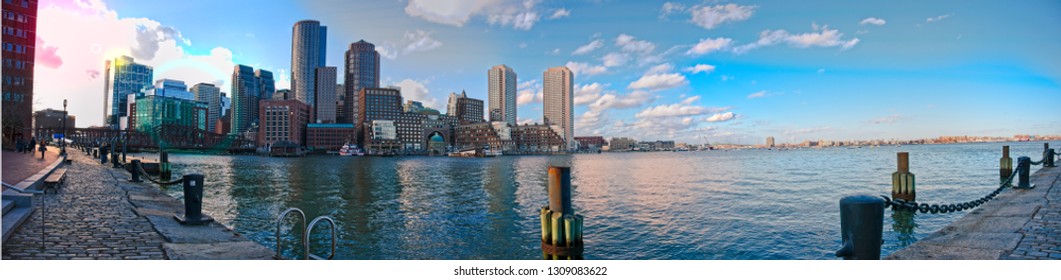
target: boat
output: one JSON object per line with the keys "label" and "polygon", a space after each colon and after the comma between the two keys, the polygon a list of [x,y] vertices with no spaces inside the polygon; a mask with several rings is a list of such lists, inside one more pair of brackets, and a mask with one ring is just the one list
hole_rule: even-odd
{"label": "boat", "polygon": [[348,143],[343,145],[339,151],[339,156],[353,156],[356,152],[357,150],[356,145],[352,145]]}

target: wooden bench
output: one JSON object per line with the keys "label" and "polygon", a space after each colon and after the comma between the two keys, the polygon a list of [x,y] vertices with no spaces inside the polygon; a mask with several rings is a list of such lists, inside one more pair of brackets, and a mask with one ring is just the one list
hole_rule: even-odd
{"label": "wooden bench", "polygon": [[44,182],[45,186],[44,190],[47,192],[49,189],[57,192],[60,186],[65,183],[65,174],[67,170],[66,168],[60,168],[55,170],[52,174],[47,177]]}

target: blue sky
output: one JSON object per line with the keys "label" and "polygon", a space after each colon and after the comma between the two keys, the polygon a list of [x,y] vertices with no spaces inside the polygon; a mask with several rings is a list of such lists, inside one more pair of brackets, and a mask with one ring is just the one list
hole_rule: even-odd
{"label": "blue sky", "polygon": [[[520,121],[541,121],[541,74],[547,68],[566,64],[576,72],[576,135],[628,136],[643,140],[670,139],[698,143],[702,136],[713,142],[761,143],[766,136],[776,136],[779,142],[797,142],[810,139],[904,139],[953,135],[1061,134],[1061,118],[1056,116],[1061,96],[1061,3],[1054,1],[936,1],[927,4],[922,1],[690,1],[299,1],[184,1],[168,3],[153,1],[40,1],[38,61],[42,54],[61,62],[37,63],[38,106],[49,107],[64,98],[85,99],[85,106],[72,110],[84,127],[102,120],[101,79],[91,77],[92,67],[102,72],[102,59],[122,52],[156,68],[155,78],[183,78],[187,83],[220,82],[227,93],[232,62],[277,72],[284,89],[290,64],[291,26],[300,19],[314,19],[329,27],[327,64],[341,68],[348,44],[362,39],[376,44],[384,55],[381,65],[383,83],[402,86],[404,96],[443,109],[448,92],[466,90],[470,96],[486,100],[486,72],[492,65],[507,64],[518,73],[520,84]],[[49,78],[79,81],[61,85],[49,85]],[[95,33],[69,26],[91,28]]]}

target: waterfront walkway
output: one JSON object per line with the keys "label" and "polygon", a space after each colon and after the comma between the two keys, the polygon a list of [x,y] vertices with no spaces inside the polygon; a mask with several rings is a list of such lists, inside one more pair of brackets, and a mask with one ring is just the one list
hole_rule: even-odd
{"label": "waterfront walkway", "polygon": [[34,213],[3,246],[2,259],[9,259],[271,259],[272,251],[215,222],[201,226],[182,226],[173,219],[173,215],[184,211],[182,203],[159,190],[157,186],[146,183],[128,183],[129,173],[121,169],[113,169],[78,150],[69,150],[69,157],[74,163],[68,166],[66,184],[55,195],[38,195],[34,199]]}
{"label": "waterfront walkway", "polygon": [[1032,189],[1007,189],[995,199],[970,212],[956,222],[905,248],[890,255],[885,259],[1013,259],[1028,260],[1061,259],[1061,167],[1044,167],[1030,176],[1030,180],[1036,187]]}
{"label": "waterfront walkway", "polygon": [[58,150],[50,146],[43,160],[41,159],[40,152],[28,153],[20,153],[13,151],[2,150],[2,164],[3,168],[2,177],[2,181],[8,184],[15,185],[36,174],[58,159]]}

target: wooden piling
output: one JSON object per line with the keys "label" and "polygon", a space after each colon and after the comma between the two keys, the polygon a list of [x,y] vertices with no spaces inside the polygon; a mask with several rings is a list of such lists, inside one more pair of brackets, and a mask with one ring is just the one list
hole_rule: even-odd
{"label": "wooden piling", "polygon": [[583,246],[582,237],[582,229],[583,217],[574,213],[571,201],[571,180],[570,167],[564,167],[550,166],[548,170],[548,180],[549,206],[540,208],[541,231],[543,259],[551,260],[582,259]]}
{"label": "wooden piling", "polygon": [[909,172],[909,157],[908,152],[899,152],[897,155],[897,171],[892,174],[892,199],[902,199],[908,201],[913,201],[916,199],[915,182],[915,178],[914,174]]}
{"label": "wooden piling", "polygon": [[1013,171],[1013,161],[1011,157],[1010,159],[1009,152],[1009,146],[1002,146],[1002,156],[1000,159],[1000,179],[1004,180],[1011,176]]}

